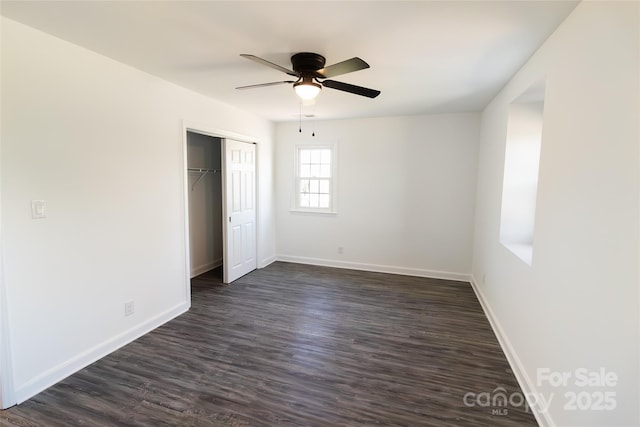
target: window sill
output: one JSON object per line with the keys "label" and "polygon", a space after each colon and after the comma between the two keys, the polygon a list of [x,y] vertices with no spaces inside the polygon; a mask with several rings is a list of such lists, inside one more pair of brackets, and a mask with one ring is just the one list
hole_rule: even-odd
{"label": "window sill", "polygon": [[333,210],[319,210],[299,208],[293,208],[288,211],[292,214],[312,215],[327,216],[335,216],[337,215],[337,211]]}

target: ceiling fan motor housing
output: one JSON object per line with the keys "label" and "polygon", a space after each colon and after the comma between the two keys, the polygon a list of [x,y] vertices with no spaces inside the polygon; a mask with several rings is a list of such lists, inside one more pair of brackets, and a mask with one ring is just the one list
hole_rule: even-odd
{"label": "ceiling fan motor housing", "polygon": [[314,72],[321,69],[325,67],[326,60],[323,56],[315,53],[304,52],[294,54],[291,58],[292,65],[294,70],[302,75]]}

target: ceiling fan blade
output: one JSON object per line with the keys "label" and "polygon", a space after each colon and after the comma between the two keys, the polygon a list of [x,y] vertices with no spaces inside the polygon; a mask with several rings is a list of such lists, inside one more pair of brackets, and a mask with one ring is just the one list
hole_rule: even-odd
{"label": "ceiling fan blade", "polygon": [[323,86],[338,90],[347,92],[371,98],[375,98],[381,93],[380,91],[363,87],[349,84],[332,80],[325,80],[322,84]]}
{"label": "ceiling fan blade", "polygon": [[285,73],[296,77],[299,75],[294,71],[286,68],[279,65],[258,57],[254,55],[248,54],[239,54],[243,57],[254,61]]}
{"label": "ceiling fan blade", "polygon": [[319,78],[329,78],[348,73],[368,68],[371,67],[365,61],[357,57],[355,57],[350,59],[325,67],[321,69],[316,72]]}
{"label": "ceiling fan blade", "polygon": [[279,82],[274,82],[259,84],[251,85],[236,87],[236,89],[240,89],[240,90],[256,88],[260,87],[275,86],[275,85],[288,84],[294,83],[296,81],[277,81]]}

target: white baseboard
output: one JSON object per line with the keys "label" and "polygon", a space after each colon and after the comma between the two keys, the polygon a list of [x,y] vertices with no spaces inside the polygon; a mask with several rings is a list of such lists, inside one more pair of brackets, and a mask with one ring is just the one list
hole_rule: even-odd
{"label": "white baseboard", "polygon": [[223,265],[223,260],[224,259],[220,258],[210,262],[194,268],[192,268],[190,274],[191,274],[190,278],[192,278],[211,270],[215,268],[219,267]]}
{"label": "white baseboard", "polygon": [[277,261],[277,259],[276,255],[274,255],[264,259],[259,263],[258,268],[264,268],[276,261]]}
{"label": "white baseboard", "polygon": [[158,327],[188,310],[190,306],[190,302],[183,302],[130,329],[103,342],[68,360],[50,369],[27,382],[14,390],[14,396],[16,403],[20,404],[49,387],[129,343]]}
{"label": "white baseboard", "polygon": [[[517,381],[525,396],[541,396],[537,391],[535,384],[527,373],[521,360],[517,354],[509,339],[481,289],[477,284],[477,282],[472,275],[470,282],[473,289],[494,332],[512,370]],[[555,427],[556,425],[553,421],[548,411],[541,411],[535,404],[531,409],[536,420],[541,427]]]}
{"label": "white baseboard", "polygon": [[404,267],[352,262],[326,259],[302,257],[296,256],[279,254],[276,257],[278,261],[297,263],[331,267],[366,271],[386,273],[420,277],[432,278],[468,282],[472,279],[469,274],[439,271]]}

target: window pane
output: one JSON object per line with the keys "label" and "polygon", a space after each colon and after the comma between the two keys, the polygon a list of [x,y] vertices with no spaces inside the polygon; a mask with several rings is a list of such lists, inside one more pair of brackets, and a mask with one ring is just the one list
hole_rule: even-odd
{"label": "window pane", "polygon": [[327,194],[321,194],[319,197],[319,207],[322,208],[329,208],[329,195]]}
{"label": "window pane", "polygon": [[331,176],[331,170],[329,165],[321,165],[320,168],[320,172],[319,176],[322,177],[327,177],[327,178]]}
{"label": "window pane", "polygon": [[312,193],[318,193],[319,191],[319,181],[317,180],[310,180],[310,188],[309,192]]}
{"label": "window pane", "polygon": [[319,164],[321,159],[321,150],[313,149],[315,150],[311,150],[310,149],[311,153],[310,159],[311,158],[310,162],[313,163]]}
{"label": "window pane", "polygon": [[300,207],[309,207],[309,195],[307,194],[300,194]]}
{"label": "window pane", "polygon": [[314,193],[310,194],[309,195],[309,207],[319,207],[319,195],[317,194],[312,194]]}
{"label": "window pane", "polygon": [[300,180],[300,192],[303,193],[308,193],[309,191],[309,180],[303,180]]}
{"label": "window pane", "polygon": [[310,168],[310,175],[308,176],[315,177],[319,177],[320,175],[320,166],[318,165],[314,165],[312,164]]}
{"label": "window pane", "polygon": [[310,163],[310,150],[305,149],[301,149],[299,153],[300,153],[300,163]]}
{"label": "window pane", "polygon": [[323,149],[322,151],[321,149],[321,163],[326,164],[330,164],[331,162],[331,150],[327,149]]}
{"label": "window pane", "polygon": [[311,172],[310,167],[307,163],[307,165],[301,165],[300,168],[300,177],[309,177],[311,176]]}
{"label": "window pane", "polygon": [[328,194],[329,192],[329,181],[325,180],[321,180],[323,181],[320,181],[320,188],[319,192],[324,194]]}

